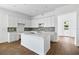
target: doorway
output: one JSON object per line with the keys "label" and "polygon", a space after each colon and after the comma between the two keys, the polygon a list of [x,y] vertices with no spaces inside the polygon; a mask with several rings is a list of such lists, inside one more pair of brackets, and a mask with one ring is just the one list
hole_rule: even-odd
{"label": "doorway", "polygon": [[[58,16],[58,36],[61,37],[61,36],[69,38],[69,36],[71,38],[75,38],[73,40],[75,45],[76,32],[76,13],[74,12],[71,13],[69,13],[61,15]],[[67,40],[68,40],[68,39],[67,38]],[[69,39],[69,40],[70,40],[71,39]]]}

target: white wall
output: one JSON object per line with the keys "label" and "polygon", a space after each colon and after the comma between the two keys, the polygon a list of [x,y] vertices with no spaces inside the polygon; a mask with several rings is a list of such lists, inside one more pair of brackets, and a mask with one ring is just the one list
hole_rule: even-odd
{"label": "white wall", "polygon": [[61,16],[58,16],[58,32],[57,30],[58,36],[63,36],[63,20]]}

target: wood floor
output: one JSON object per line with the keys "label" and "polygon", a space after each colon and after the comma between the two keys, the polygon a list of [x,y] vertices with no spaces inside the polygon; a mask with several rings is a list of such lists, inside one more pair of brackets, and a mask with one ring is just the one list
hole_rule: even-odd
{"label": "wood floor", "polygon": [[[74,39],[69,37],[59,37],[58,40],[58,42],[53,42],[51,43],[51,47],[47,54],[48,55],[78,55],[79,53],[79,48],[75,46],[74,47],[73,41],[74,43]],[[20,41],[16,41],[18,42],[6,43],[0,43],[0,55],[38,55],[32,51],[31,51],[28,49],[22,46],[21,47]]]}
{"label": "wood floor", "polygon": [[47,54],[50,55],[79,55],[79,47],[75,46],[74,43],[74,38],[68,37],[59,37],[58,40],[59,38],[58,42],[55,42],[51,43],[51,48]]}

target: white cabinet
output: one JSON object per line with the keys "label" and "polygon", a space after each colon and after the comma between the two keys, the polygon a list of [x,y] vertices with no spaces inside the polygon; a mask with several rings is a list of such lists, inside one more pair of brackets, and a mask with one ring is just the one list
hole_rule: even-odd
{"label": "white cabinet", "polygon": [[52,16],[50,20],[51,26],[51,27],[55,27],[57,23],[56,17],[54,16]]}
{"label": "white cabinet", "polygon": [[50,17],[45,18],[44,22],[45,20],[44,24],[45,22],[45,27],[54,27],[55,25],[55,21],[54,16],[50,16]]}
{"label": "white cabinet", "polygon": [[11,15],[8,15],[8,26],[11,27],[17,27],[18,23],[26,24],[26,18],[19,17]]}
{"label": "white cabinet", "polygon": [[34,19],[32,20],[31,21],[31,27],[38,27],[39,22],[40,24],[39,19]]}
{"label": "white cabinet", "polygon": [[17,23],[20,23],[25,24],[25,20],[27,20],[25,18],[17,17],[17,21],[18,19]]}
{"label": "white cabinet", "polygon": [[31,27],[31,20],[27,19],[25,21],[25,27]]}
{"label": "white cabinet", "polygon": [[8,15],[8,27],[17,27],[17,17],[10,15]]}
{"label": "white cabinet", "polygon": [[43,20],[44,22],[44,27],[51,27],[51,19],[52,21],[51,17],[48,17]]}
{"label": "white cabinet", "polygon": [[9,43],[15,41],[19,40],[18,39],[18,33],[16,32],[11,32],[9,33],[8,34],[8,41]]}
{"label": "white cabinet", "polygon": [[55,21],[53,20],[55,20],[54,16],[50,16],[50,17],[39,18],[31,20],[31,24],[32,22],[31,26],[34,27],[38,27],[38,24],[43,23],[44,23],[44,27],[54,27],[55,25]]}

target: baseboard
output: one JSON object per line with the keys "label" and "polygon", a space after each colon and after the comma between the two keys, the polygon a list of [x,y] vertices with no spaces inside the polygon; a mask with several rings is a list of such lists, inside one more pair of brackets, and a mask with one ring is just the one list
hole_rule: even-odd
{"label": "baseboard", "polygon": [[10,41],[7,43],[11,43],[17,41],[19,40],[13,40],[15,41]]}
{"label": "baseboard", "polygon": [[7,43],[7,41],[3,41],[1,42],[0,43]]}
{"label": "baseboard", "polygon": [[70,36],[57,36],[60,37],[65,37],[74,38],[76,37]]}

